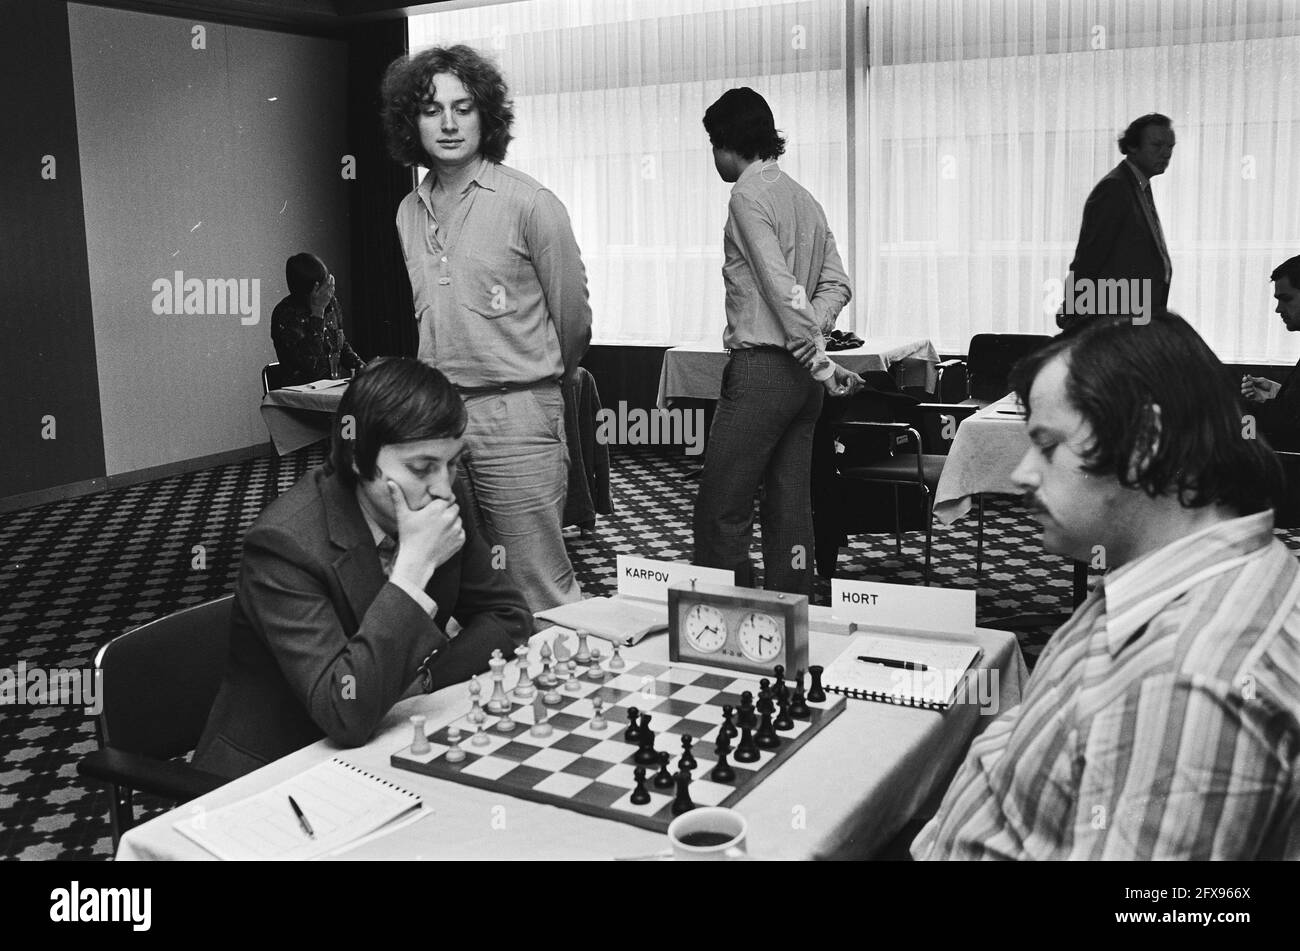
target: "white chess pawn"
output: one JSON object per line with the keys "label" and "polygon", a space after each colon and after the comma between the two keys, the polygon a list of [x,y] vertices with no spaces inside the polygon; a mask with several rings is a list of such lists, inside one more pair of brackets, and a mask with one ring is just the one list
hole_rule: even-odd
{"label": "white chess pawn", "polygon": [[601,665],[604,656],[598,646],[591,651],[591,666],[587,673],[588,678],[593,681],[600,682],[605,678],[606,672]]}
{"label": "white chess pawn", "polygon": [[482,746],[489,744],[489,739],[485,731],[484,724],[481,722],[476,725],[476,730],[470,741],[471,745]]}
{"label": "white chess pawn", "polygon": [[448,729],[447,738],[451,748],[445,753],[443,758],[448,762],[455,763],[463,761],[467,756],[460,745],[461,739],[461,733],[460,728],[453,728]]}
{"label": "white chess pawn", "polygon": [[592,699],[592,704],[595,712],[593,717],[590,722],[591,729],[595,731],[604,731],[607,727],[607,722],[602,714],[603,702],[602,698],[598,696]]}
{"label": "white chess pawn", "polygon": [[415,756],[425,755],[431,751],[431,747],[424,729],[426,718],[422,715],[411,715],[410,721],[413,727],[413,739],[410,750],[411,754]]}
{"label": "white chess pawn", "polygon": [[580,682],[577,678],[575,665],[573,661],[567,661],[567,679],[563,689],[567,692],[574,693],[580,692],[582,688]]}
{"label": "white chess pawn", "polygon": [[513,691],[515,698],[522,701],[531,700],[536,691],[529,673],[528,664],[528,656],[529,652],[527,646],[519,646],[515,652],[519,674],[519,679]]}
{"label": "white chess pawn", "polygon": [[626,662],[621,658],[620,646],[616,644],[613,649],[613,654],[608,666],[610,670],[623,670],[626,666]]}
{"label": "white chess pawn", "polygon": [[468,688],[472,703],[471,709],[467,717],[467,721],[472,724],[479,724],[485,722],[486,716],[481,706],[480,702],[481,686],[476,677],[471,677]]}

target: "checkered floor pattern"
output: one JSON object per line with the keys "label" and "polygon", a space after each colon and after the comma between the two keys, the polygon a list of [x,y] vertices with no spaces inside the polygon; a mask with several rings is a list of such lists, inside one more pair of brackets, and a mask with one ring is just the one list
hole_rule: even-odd
{"label": "checkered floor pattern", "polygon": [[[0,516],[0,667],[89,668],[98,646],[138,623],[226,594],[235,582],[241,538],[259,511],[324,457],[320,445],[280,458],[262,458]],[[76,777],[76,760],[94,747],[93,720],[79,707],[19,706],[0,712],[0,859],[104,859],[111,855],[104,794]],[[690,518],[696,487],[687,460],[650,449],[619,449],[614,458],[612,486],[618,512],[585,535],[572,528],[565,537],[585,593],[612,594],[617,553],[687,561],[692,552]],[[978,589],[978,621],[989,627],[1014,614],[1069,611],[1071,570],[1063,559],[1041,553],[1035,525],[1009,500],[991,502],[986,508],[984,571],[975,576],[973,518],[946,528],[936,524],[934,538],[935,584]],[[920,584],[923,535],[911,533],[897,556],[891,535],[856,535],[840,557],[839,574],[850,579]],[[1031,666],[1051,628],[1022,631],[1021,645]],[[816,601],[828,604],[829,582],[818,580]],[[1292,533],[1287,542],[1300,549],[1300,533]]]}

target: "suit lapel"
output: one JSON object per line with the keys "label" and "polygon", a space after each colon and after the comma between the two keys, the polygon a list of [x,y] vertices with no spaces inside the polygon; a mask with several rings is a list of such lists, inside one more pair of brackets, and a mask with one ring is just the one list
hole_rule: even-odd
{"label": "suit lapel", "polygon": [[326,517],[330,541],[338,553],[332,564],[337,582],[353,613],[351,635],[359,627],[360,621],[386,581],[374,542],[353,491],[345,486],[336,475],[322,476],[318,483]]}
{"label": "suit lapel", "polygon": [[1160,255],[1167,272],[1171,269],[1171,261],[1162,237],[1162,229],[1152,213],[1153,203],[1153,197],[1150,205],[1144,197],[1140,185],[1132,170],[1128,166],[1127,161],[1122,161],[1119,166],[1132,191],[1132,199],[1135,203],[1147,225],[1149,234],[1153,244]]}

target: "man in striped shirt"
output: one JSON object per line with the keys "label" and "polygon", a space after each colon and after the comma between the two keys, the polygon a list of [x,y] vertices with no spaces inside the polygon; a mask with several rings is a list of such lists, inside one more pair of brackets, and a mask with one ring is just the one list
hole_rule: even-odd
{"label": "man in striped shirt", "polygon": [[1026,358],[1012,379],[1027,410],[1031,448],[1013,475],[1039,523],[1047,551],[1106,565],[1109,571],[1043,651],[1020,705],[1002,715],[973,743],[937,814],[912,844],[916,858],[1097,859],[1300,859],[1300,564],[1273,532],[1271,503],[1281,492],[1281,469],[1267,444],[1243,436],[1242,415],[1225,368],[1183,319],[1169,314],[1140,327],[1123,318],[1102,319]]}

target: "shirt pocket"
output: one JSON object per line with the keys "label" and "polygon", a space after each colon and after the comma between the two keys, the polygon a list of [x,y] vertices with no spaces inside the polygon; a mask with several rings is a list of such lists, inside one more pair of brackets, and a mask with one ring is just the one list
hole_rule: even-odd
{"label": "shirt pocket", "polygon": [[461,266],[457,287],[457,300],[463,308],[488,320],[493,320],[514,315],[519,311],[520,278],[522,262],[509,246],[494,248],[478,248],[471,252],[470,259]]}

